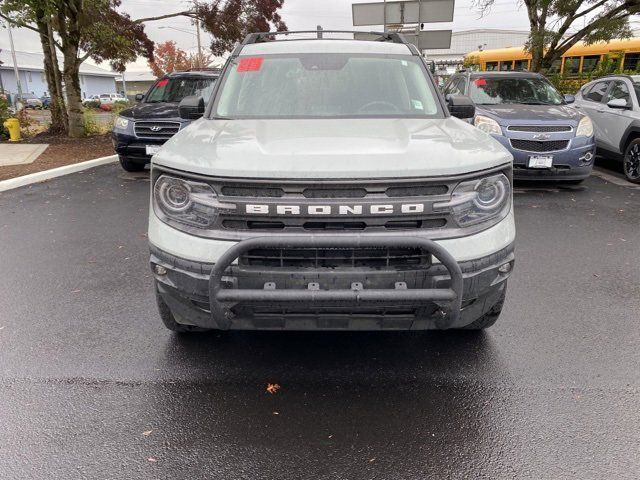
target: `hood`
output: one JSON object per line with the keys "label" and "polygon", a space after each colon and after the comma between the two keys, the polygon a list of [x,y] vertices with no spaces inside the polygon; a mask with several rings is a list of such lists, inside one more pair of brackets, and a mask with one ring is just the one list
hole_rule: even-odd
{"label": "hood", "polygon": [[171,118],[175,118],[179,117],[178,107],[179,103],[146,103],[140,102],[133,107],[122,111],[121,115],[129,118],[138,119],[150,119]]}
{"label": "hood", "polygon": [[155,164],[210,176],[264,178],[321,179],[339,178],[346,179],[405,177],[426,177],[458,174],[482,170],[511,162],[513,156],[495,140],[467,123],[452,117],[442,119],[332,119],[310,120],[221,120],[200,119],[171,138],[153,158]]}
{"label": "hood", "polygon": [[584,115],[572,106],[566,105],[536,105],[514,104],[501,104],[499,105],[477,105],[476,114],[485,115],[494,118],[500,125],[513,124],[516,122],[553,122],[566,124],[577,125],[579,121]]}

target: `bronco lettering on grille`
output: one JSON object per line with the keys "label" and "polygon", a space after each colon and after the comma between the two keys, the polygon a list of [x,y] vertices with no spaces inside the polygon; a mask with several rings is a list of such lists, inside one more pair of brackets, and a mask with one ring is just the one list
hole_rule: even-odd
{"label": "bronco lettering on grille", "polygon": [[338,205],[310,205],[306,206],[292,205],[245,204],[245,211],[248,214],[265,215],[271,214],[280,215],[303,215],[312,216],[343,215],[347,216],[352,215],[367,215],[414,214],[424,213],[425,209],[424,203],[408,203],[402,204]]}

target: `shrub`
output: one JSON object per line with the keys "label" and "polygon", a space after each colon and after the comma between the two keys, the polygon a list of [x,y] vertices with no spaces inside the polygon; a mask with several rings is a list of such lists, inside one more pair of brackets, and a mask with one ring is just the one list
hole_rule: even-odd
{"label": "shrub", "polygon": [[0,140],[8,140],[9,136],[8,130],[4,127],[4,123],[7,119],[12,117],[11,113],[9,110],[9,102],[5,96],[0,96]]}
{"label": "shrub", "polygon": [[104,129],[97,121],[96,116],[93,110],[89,109],[84,109],[84,132],[86,136],[97,135],[102,134]]}
{"label": "shrub", "polygon": [[85,101],[84,106],[89,109],[96,109],[100,108],[101,104],[100,102],[96,100],[92,100],[92,101],[86,102]]}

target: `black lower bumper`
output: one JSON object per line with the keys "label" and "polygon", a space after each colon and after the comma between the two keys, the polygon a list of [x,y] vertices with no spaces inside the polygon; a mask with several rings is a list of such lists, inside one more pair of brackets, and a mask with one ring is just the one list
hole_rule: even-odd
{"label": "black lower bumper", "polygon": [[[355,236],[348,238],[331,239],[309,236],[283,238],[256,238],[237,243],[222,256],[216,265],[193,262],[175,257],[151,247],[151,268],[160,265],[168,272],[162,275],[155,274],[159,294],[172,311],[178,322],[207,328],[228,329],[364,330],[389,329],[442,329],[467,325],[486,313],[499,299],[504,290],[508,273],[499,273],[498,266],[513,262],[513,246],[480,259],[458,263],[439,245],[429,240],[417,238]],[[431,254],[441,262],[419,269],[404,268],[308,269],[258,268],[232,264],[236,258],[254,248],[343,248],[380,246],[418,247]]]}
{"label": "black lower bumper", "polygon": [[112,142],[116,153],[121,156],[125,157],[130,161],[143,164],[148,164],[151,160],[152,156],[146,153],[146,149],[147,145],[155,145],[162,146],[167,140],[144,139],[140,139],[132,135],[113,131],[112,135]]}

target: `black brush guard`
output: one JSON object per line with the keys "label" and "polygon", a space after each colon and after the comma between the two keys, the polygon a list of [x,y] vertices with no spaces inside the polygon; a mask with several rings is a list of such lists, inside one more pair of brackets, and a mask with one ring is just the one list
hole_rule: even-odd
{"label": "black brush guard", "polygon": [[[336,236],[304,235],[305,236],[262,237],[252,238],[239,242],[225,252],[219,259],[212,270],[209,282],[209,295],[212,319],[217,323],[220,329],[227,330],[232,325],[233,315],[223,304],[246,302],[271,303],[340,301],[352,306],[368,302],[406,302],[417,303],[428,301],[450,304],[449,313],[444,313],[437,323],[438,328],[445,329],[457,322],[461,308],[463,289],[463,279],[461,270],[455,259],[443,248],[432,240],[414,237],[355,235]],[[252,249],[267,248],[419,248],[435,257],[445,266],[451,277],[451,288],[445,289],[366,289],[360,288],[327,290],[313,289],[250,289],[224,288],[226,271],[238,257]]]}

